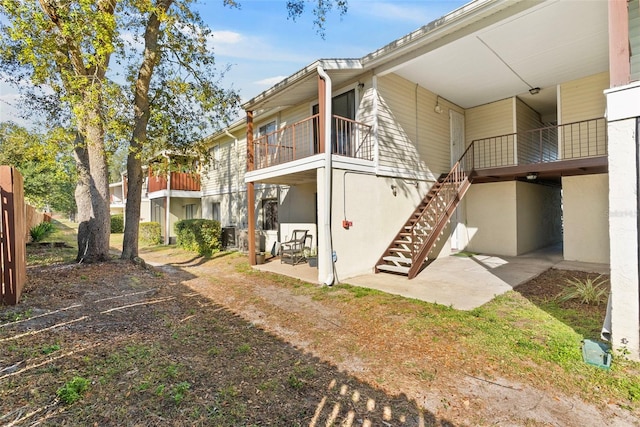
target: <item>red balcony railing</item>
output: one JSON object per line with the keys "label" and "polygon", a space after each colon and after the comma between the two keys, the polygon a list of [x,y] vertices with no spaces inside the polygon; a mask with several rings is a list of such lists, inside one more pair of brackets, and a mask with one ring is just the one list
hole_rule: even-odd
{"label": "red balcony railing", "polygon": [[[198,174],[179,172],[171,172],[171,190],[196,191],[200,191],[201,189],[199,176]],[[150,171],[149,173],[148,190],[150,192],[165,190],[167,189],[167,180],[165,176],[156,176]]]}
{"label": "red balcony railing", "polygon": [[[319,131],[319,114],[310,117],[278,130],[254,139],[255,170],[289,162],[311,156],[320,152]],[[338,116],[333,116],[331,141],[333,154],[367,160],[373,160],[373,147],[371,131],[371,126]]]}

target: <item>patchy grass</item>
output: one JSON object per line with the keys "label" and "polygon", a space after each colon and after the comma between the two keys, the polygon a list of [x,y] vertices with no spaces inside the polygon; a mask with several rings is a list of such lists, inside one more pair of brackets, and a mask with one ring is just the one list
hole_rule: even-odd
{"label": "patchy grass", "polygon": [[[0,424],[18,419],[17,425],[240,425],[340,425],[356,418],[374,425],[484,425],[497,418],[519,425],[537,425],[535,420],[520,419],[508,397],[516,392],[504,387],[504,399],[470,400],[469,391],[457,387],[471,377],[498,384],[508,381],[540,390],[553,398],[530,397],[541,405],[564,401],[565,396],[577,396],[603,410],[612,403],[632,414],[640,412],[640,366],[616,355],[611,371],[604,371],[581,361],[580,340],[597,336],[604,307],[580,306],[574,300],[561,303],[555,298],[564,284],[563,275],[550,270],[530,285],[505,294],[477,309],[467,312],[348,285],[324,287],[251,269],[242,254],[223,253],[211,258],[198,257],[175,248],[144,249],[144,254],[174,265],[171,269],[145,270],[120,260],[98,265],[54,265],[33,270],[20,315],[0,316],[0,370]],[[58,390],[66,386],[71,394],[75,377],[87,380],[87,388],[78,387],[76,401],[67,404],[57,403]],[[558,413],[558,423],[570,425],[580,408]],[[437,400],[425,409],[425,392]]]}

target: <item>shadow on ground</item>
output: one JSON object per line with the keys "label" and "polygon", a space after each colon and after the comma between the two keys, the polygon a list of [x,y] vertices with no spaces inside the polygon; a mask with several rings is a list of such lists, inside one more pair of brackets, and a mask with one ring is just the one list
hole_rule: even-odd
{"label": "shadow on ground", "polygon": [[[3,307],[0,328],[0,422],[15,425],[202,425],[235,426],[239,425],[304,426],[336,425],[453,426],[451,422],[438,418],[403,395],[390,395],[351,376],[251,324],[184,285],[193,276],[179,265],[200,265],[204,260],[196,257],[159,270],[146,269],[121,261],[90,265],[62,264],[31,269],[23,302],[15,308]],[[60,391],[72,383],[74,378],[88,379],[86,390],[78,391],[77,401],[64,405]]]}

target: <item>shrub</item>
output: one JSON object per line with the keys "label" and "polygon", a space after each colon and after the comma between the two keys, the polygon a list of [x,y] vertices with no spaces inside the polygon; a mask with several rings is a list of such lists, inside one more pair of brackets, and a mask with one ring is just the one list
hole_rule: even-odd
{"label": "shrub", "polygon": [[161,228],[159,222],[141,222],[139,230],[139,239],[146,244],[151,245],[157,245],[162,243],[161,232]]}
{"label": "shrub", "polygon": [[42,222],[30,228],[30,235],[33,242],[38,242],[44,240],[48,236],[54,231],[54,225],[50,222]]}
{"label": "shrub", "polygon": [[221,250],[221,227],[219,221],[203,219],[193,219],[189,220],[184,220],[180,221],[175,224],[175,229],[177,236],[177,244],[182,248],[191,251],[197,252],[199,255],[208,256]]}
{"label": "shrub", "polygon": [[123,233],[124,229],[124,219],[123,215],[119,214],[120,215],[112,215],[111,218],[111,233]]}
{"label": "shrub", "polygon": [[558,295],[558,299],[560,302],[564,302],[574,299],[580,300],[581,303],[591,305],[599,305],[607,302],[608,291],[608,287],[606,284],[606,279],[600,275],[595,278],[589,278],[582,280],[575,278],[572,280],[568,279],[566,280],[568,285],[566,289]]}
{"label": "shrub", "polygon": [[56,394],[64,404],[70,405],[80,399],[84,393],[89,387],[90,381],[84,378],[80,377],[74,377],[72,380],[66,383],[61,387],[57,390]]}

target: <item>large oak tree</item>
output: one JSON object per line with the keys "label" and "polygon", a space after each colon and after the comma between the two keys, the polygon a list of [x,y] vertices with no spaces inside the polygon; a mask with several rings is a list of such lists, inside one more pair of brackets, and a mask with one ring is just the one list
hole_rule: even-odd
{"label": "large oak tree", "polygon": [[[150,156],[163,150],[195,152],[205,133],[223,126],[234,113],[239,101],[236,93],[221,86],[220,79],[224,73],[217,70],[210,46],[210,30],[195,11],[193,0],[0,0],[0,12],[4,19],[0,34],[4,75],[26,91],[32,107],[45,110],[50,118],[76,130],[74,150],[78,180],[75,194],[80,224],[78,238],[78,259],[89,263],[109,258],[109,221],[108,160],[109,144],[120,141],[128,134],[128,190],[123,258],[132,259],[138,255],[138,229],[142,183],[142,164]],[[313,0],[313,9],[317,31],[323,35],[327,15],[334,5],[344,15],[347,7],[346,0]],[[304,13],[306,0],[291,0],[286,2],[289,17],[295,19]],[[226,6],[239,7],[238,0],[222,0]]]}

